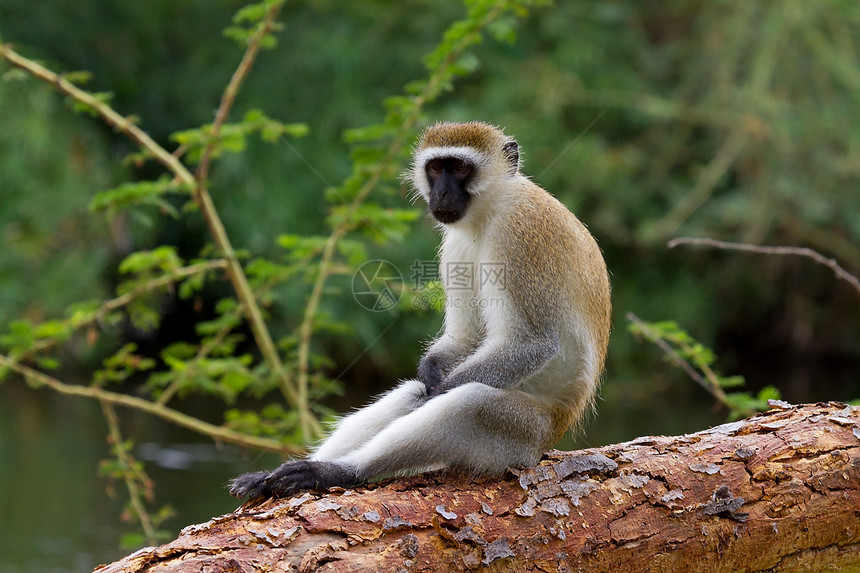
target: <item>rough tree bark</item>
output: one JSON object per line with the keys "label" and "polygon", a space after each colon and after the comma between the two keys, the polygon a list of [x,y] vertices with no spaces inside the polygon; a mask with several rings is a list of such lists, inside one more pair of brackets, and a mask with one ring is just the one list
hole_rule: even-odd
{"label": "rough tree bark", "polygon": [[307,494],[250,507],[184,529],[176,540],[160,547],[143,549],[113,564],[97,568],[98,573],[132,572],[373,571],[656,571],[711,572],[860,570],[860,408],[837,403],[795,406],[773,401],[771,410],[753,418],[678,437],[644,437],[626,443],[573,452],[551,451],[537,467],[510,471],[504,478],[473,480],[435,473],[387,481],[354,490]]}

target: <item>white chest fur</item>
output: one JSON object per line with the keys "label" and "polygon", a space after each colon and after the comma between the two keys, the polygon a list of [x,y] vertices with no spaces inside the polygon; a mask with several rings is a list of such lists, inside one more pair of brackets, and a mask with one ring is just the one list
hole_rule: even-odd
{"label": "white chest fur", "polygon": [[507,286],[507,273],[506,262],[499,255],[492,240],[485,238],[492,233],[476,233],[455,228],[447,228],[441,250],[440,265],[440,276],[446,290],[446,325],[455,328],[454,332],[461,332],[482,339],[497,333],[496,323],[502,321],[509,306],[506,290]]}

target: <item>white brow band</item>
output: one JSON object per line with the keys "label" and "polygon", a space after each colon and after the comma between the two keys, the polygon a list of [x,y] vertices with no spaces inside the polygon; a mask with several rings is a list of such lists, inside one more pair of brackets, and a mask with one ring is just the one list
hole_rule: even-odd
{"label": "white brow band", "polygon": [[473,148],[462,146],[435,146],[426,148],[415,154],[415,165],[423,167],[430,159],[452,157],[467,161],[475,165],[481,165],[485,164],[487,160],[485,156],[476,152]]}

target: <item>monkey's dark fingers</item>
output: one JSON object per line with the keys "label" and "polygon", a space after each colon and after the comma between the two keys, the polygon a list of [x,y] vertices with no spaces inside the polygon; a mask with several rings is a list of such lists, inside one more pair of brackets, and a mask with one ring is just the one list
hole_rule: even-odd
{"label": "monkey's dark fingers", "polygon": [[433,398],[442,394],[446,391],[442,386],[443,385],[438,385],[432,388],[428,388],[427,391],[428,398]]}
{"label": "monkey's dark fingers", "polygon": [[272,492],[266,480],[270,473],[266,471],[260,471],[240,475],[233,479],[230,483],[229,493],[238,498],[249,498],[251,499],[272,497]]}
{"label": "monkey's dark fingers", "polygon": [[428,389],[428,397],[431,398],[444,394],[453,388],[454,386],[451,385],[448,380],[444,380],[437,385],[432,388],[433,389]]}
{"label": "monkey's dark fingers", "polygon": [[423,358],[419,364],[417,375],[418,380],[425,384],[429,394],[443,381],[443,376],[439,362],[435,357],[430,356]]}

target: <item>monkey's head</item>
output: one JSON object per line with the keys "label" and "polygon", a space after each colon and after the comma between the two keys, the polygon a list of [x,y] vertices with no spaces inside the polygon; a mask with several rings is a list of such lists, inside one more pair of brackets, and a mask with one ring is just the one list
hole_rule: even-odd
{"label": "monkey's head", "polygon": [[480,201],[495,189],[510,189],[503,183],[519,173],[519,155],[518,144],[496,127],[481,122],[458,123],[444,122],[428,127],[423,133],[414,151],[412,168],[408,175],[416,189],[427,202],[431,213],[436,220],[444,224],[453,224],[462,219],[473,207],[474,203]]}

